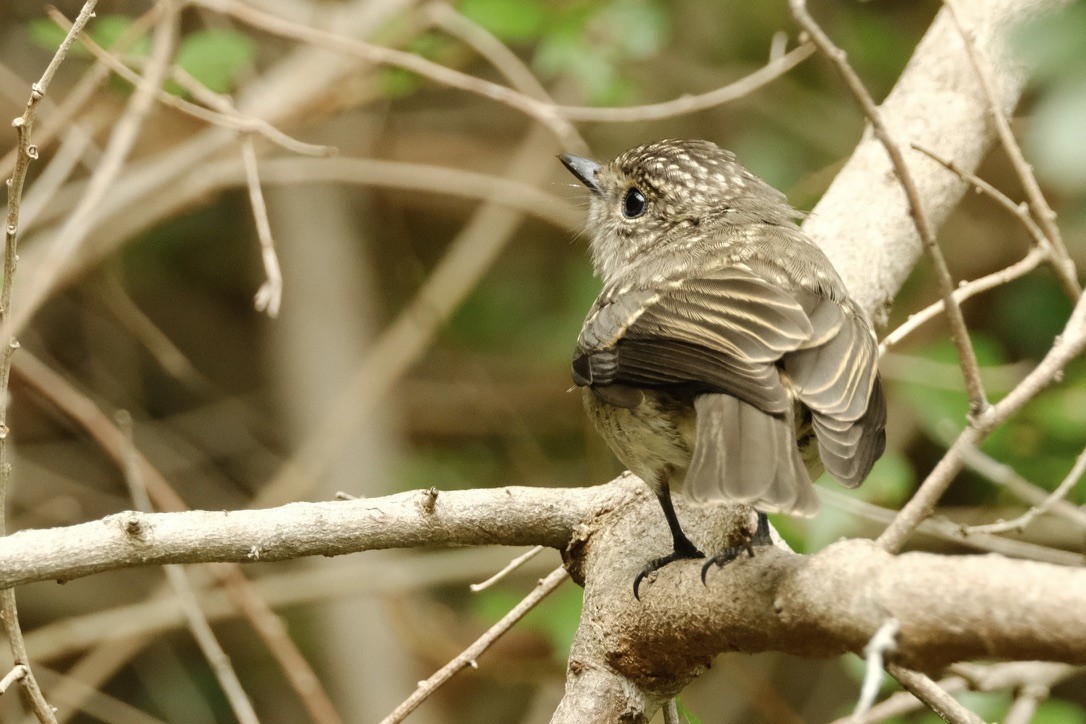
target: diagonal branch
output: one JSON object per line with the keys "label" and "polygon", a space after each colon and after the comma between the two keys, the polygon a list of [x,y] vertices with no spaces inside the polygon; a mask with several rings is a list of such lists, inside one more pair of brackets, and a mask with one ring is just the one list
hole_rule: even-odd
{"label": "diagonal branch", "polygon": [[867,117],[874,133],[884,147],[907,199],[910,215],[934,268],[951,331],[953,341],[957,350],[970,402],[970,413],[973,418],[984,413],[989,406],[982,382],[978,363],[960,307],[954,296],[954,284],[944,258],[938,246],[933,226],[924,209],[919,189],[904,159],[900,146],[884,121],[880,111],[856,72],[848,62],[845,52],[835,45],[807,11],[805,0],[789,0],[792,11],[797,21],[811,36],[815,44],[834,64]]}

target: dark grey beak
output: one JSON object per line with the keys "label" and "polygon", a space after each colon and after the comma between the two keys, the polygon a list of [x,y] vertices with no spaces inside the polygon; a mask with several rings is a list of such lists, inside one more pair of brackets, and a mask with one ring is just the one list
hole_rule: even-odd
{"label": "dark grey beak", "polygon": [[562,154],[558,157],[571,173],[587,187],[591,191],[597,195],[602,195],[602,192],[596,181],[596,174],[600,168],[600,164],[590,159],[576,156],[569,154]]}

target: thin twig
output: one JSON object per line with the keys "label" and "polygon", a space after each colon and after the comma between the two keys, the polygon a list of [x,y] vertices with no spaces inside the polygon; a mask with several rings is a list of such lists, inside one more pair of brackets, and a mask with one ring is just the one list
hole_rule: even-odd
{"label": "thin twig", "polygon": [[[706,93],[694,95],[688,94],[666,102],[618,108],[558,105],[553,108],[556,113],[570,121],[589,121],[619,123],[659,120],[700,111],[738,99],[751,93],[786,73],[812,55],[816,48],[811,43],[803,43],[786,54],[783,48],[788,36],[781,34],[775,36],[768,64],[739,80]],[[546,97],[530,89],[542,88],[535,76],[507,46],[483,28],[461,14],[444,2],[435,2],[424,8],[437,26],[471,45],[492,63],[520,91],[538,98]]]}
{"label": "thin twig", "polygon": [[[123,470],[129,454],[135,457],[141,469],[141,474],[154,503],[160,509],[181,511],[189,508],[163,476],[138,450],[127,445],[123,434],[92,400],[78,390],[62,376],[54,372],[28,352],[23,352],[14,368],[20,377],[36,391],[79,424]],[[208,568],[223,585],[226,593],[239,612],[245,616],[273,655],[314,721],[335,724],[340,720],[330,699],[312,668],[298,649],[269,605],[256,591],[237,565],[213,565]],[[89,670],[97,671],[93,665],[88,665]]]}
{"label": "thin twig", "polygon": [[[1012,494],[1033,506],[1041,505],[1051,496],[1050,492],[1027,480],[1016,472],[1014,468],[991,457],[978,448],[962,448],[962,455],[965,466],[997,485],[1004,487]],[[1086,530],[1086,510],[1063,500],[1055,500],[1050,506],[1048,512],[1065,519]]]}
{"label": "thin twig", "polygon": [[885,656],[896,649],[896,637],[900,629],[900,622],[895,618],[891,617],[886,620],[873,635],[864,649],[866,661],[866,667],[860,693],[852,715],[852,720],[855,724],[859,724],[872,706],[879,691],[883,673]]}
{"label": "thin twig", "polygon": [[[24,196],[20,216],[20,223],[24,232],[32,228],[40,213],[51,201],[61,186],[65,183],[88,149],[92,148],[92,137],[109,121],[105,114],[85,114],[80,124],[73,123],[55,153]],[[94,155],[101,155],[96,149]]]}
{"label": "thin twig", "polygon": [[[172,588],[185,613],[189,628],[221,687],[237,719],[243,724],[260,724],[255,711],[227,655],[218,642],[204,613],[183,568],[178,565],[164,565],[163,569]],[[124,471],[130,494],[136,509],[148,513],[154,510],[144,482],[140,457],[136,453],[136,446],[133,438],[131,417],[126,413],[117,413],[118,425],[125,436],[126,450]],[[139,526],[130,524],[125,530],[136,540],[142,540],[147,533]]]}
{"label": "thin twig", "polygon": [[921,201],[920,194],[897,143],[882,120],[881,114],[860,78],[848,62],[846,53],[835,45],[807,11],[806,0],[788,0],[797,21],[808,33],[814,43],[837,69],[871,124],[871,128],[886,150],[907,200],[917,231],[932,262],[949,322],[953,341],[957,350],[970,403],[970,414],[974,419],[985,413],[989,405],[980,376],[979,367],[962,313],[953,296],[954,284]]}
{"label": "thin twig", "polygon": [[[30,162],[38,157],[37,147],[32,143],[32,134],[38,108],[46,94],[52,78],[65,58],[78,33],[94,15],[96,0],[87,0],[77,17],[76,22],[59,47],[38,82],[34,84],[23,114],[12,121],[18,136],[17,152],[14,169],[7,183],[8,195],[6,216],[3,279],[0,283],[0,329],[7,333],[0,335],[4,350],[0,354],[0,537],[6,534],[6,498],[10,480],[8,412],[10,371],[17,345],[12,324],[11,295],[18,258],[17,248],[21,198]],[[16,669],[22,668],[22,675],[18,676],[35,715],[41,723],[56,723],[56,713],[44,697],[31,668],[19,619],[14,589],[8,588],[0,592],[0,619],[8,637]]]}
{"label": "thin twig", "polygon": [[[44,147],[54,139],[56,135],[69,128],[75,115],[94,94],[109,76],[109,67],[97,60],[71,89],[66,97],[55,107],[49,109],[46,103],[42,103],[42,110],[48,110],[49,114],[42,121],[39,127],[35,128],[38,148]],[[116,52],[124,52],[158,20],[162,10],[162,6],[155,4],[142,15],[134,19],[110,47]],[[18,151],[16,147],[0,161],[0,176],[5,176],[14,170]]]}
{"label": "thin twig", "polygon": [[355,56],[368,62],[401,68],[439,84],[473,93],[509,106],[537,120],[552,132],[566,148],[577,149],[578,137],[571,123],[557,114],[552,104],[542,102],[512,89],[447,67],[406,51],[379,46],[288,20],[259,10],[236,0],[193,0],[192,4],[231,16],[244,23],[280,36],[300,40]]}
{"label": "thin twig", "polygon": [[976,447],[992,430],[1015,414],[1030,400],[1059,377],[1064,366],[1086,348],[1086,302],[1080,297],[1063,331],[1044,358],[1023,381],[970,426],[965,428],[898,515],[877,540],[878,544],[888,551],[897,552],[921,521],[930,516],[939,500],[963,465],[962,449]]}
{"label": "thin twig", "polygon": [[105,693],[66,673],[62,674],[47,668],[38,666],[36,672],[55,694],[58,705],[67,707],[107,724],[167,724],[162,720],[152,716],[140,709]]}
{"label": "thin twig", "polygon": [[982,525],[968,526],[963,528],[963,533],[967,534],[978,533],[1001,533],[1011,531],[1020,531],[1036,518],[1050,511],[1056,503],[1063,500],[1074,486],[1086,472],[1086,449],[1084,449],[1077,458],[1071,470],[1060,484],[1040,503],[1032,507],[1020,516],[1011,520]]}
{"label": "thin twig", "polygon": [[1053,265],[1064,289],[1073,300],[1077,300],[1082,290],[1077,278],[1075,266],[1069,255],[1056,221],[1056,216],[1043,194],[1030,166],[1015,139],[1009,123],[996,100],[991,78],[979,60],[974,40],[974,33],[963,25],[954,0],[942,0],[948,10],[962,37],[966,53],[980,83],[1000,141],[1020,180],[1035,214],[1053,250]]}
{"label": "thin twig", "polygon": [[804,43],[778,58],[772,58],[767,64],[738,80],[708,92],[694,95],[686,94],[674,99],[659,103],[618,108],[585,106],[556,106],[554,111],[570,121],[588,121],[614,123],[633,123],[660,120],[693,113],[715,107],[748,95],[778,78],[811,56],[815,49],[811,43]]}
{"label": "thin twig", "polygon": [[[1034,247],[1019,261],[998,271],[968,282],[961,283],[953,293],[954,301],[959,304],[974,296],[1022,277],[1035,269],[1050,257],[1046,249]],[[879,347],[880,355],[885,355],[888,351],[921,326],[943,312],[945,308],[945,300],[939,300],[918,312],[910,315],[906,322],[902,323],[881,341]]]}
{"label": "thin twig", "polygon": [[906,689],[923,702],[933,711],[950,724],[984,724],[983,720],[956,700],[936,683],[924,674],[910,670],[893,663],[887,663],[887,671]]}
{"label": "thin twig", "polygon": [[931,159],[973,186],[979,192],[985,194],[1006,210],[1020,222],[1029,234],[1036,246],[1041,248],[1048,249],[1050,242],[1034,219],[1027,204],[1017,204],[1005,194],[975,174],[968,171],[955,162],[944,158],[920,144],[912,143],[911,147]]}
{"label": "thin twig", "polygon": [[469,589],[473,592],[480,592],[492,586],[544,550],[545,546],[537,545],[526,552],[515,558],[501,570],[483,582],[470,584]]}
{"label": "thin twig", "polygon": [[403,720],[455,674],[466,667],[478,668],[477,660],[490,646],[544,598],[552,592],[568,578],[568,573],[564,567],[559,567],[539,582],[535,589],[478,639],[428,679],[420,683],[416,691],[382,720],[381,724],[394,724]]}
{"label": "thin twig", "polygon": [[1049,687],[1041,683],[1028,683],[1019,688],[1015,693],[1015,697],[1003,720],[1003,724],[1030,724],[1033,720],[1040,703],[1049,697],[1050,691]]}
{"label": "thin twig", "polygon": [[[1012,662],[992,665],[956,664],[950,666],[948,672],[953,674],[939,681],[937,685],[946,692],[952,694],[968,690],[987,692],[999,691],[1011,687],[1018,688],[1034,682],[1042,681],[1052,686],[1081,672],[1081,667],[1043,662]],[[872,724],[915,711],[925,704],[908,691],[895,693],[873,707],[863,719],[863,724]],[[843,717],[830,724],[852,724],[850,717]]]}
{"label": "thin twig", "polygon": [[[1086,558],[1083,554],[1046,547],[1032,542],[985,534],[964,535],[959,524],[942,517],[924,519],[916,530],[921,534],[981,551],[994,552],[1007,556],[1046,562],[1059,565],[1076,567],[1086,565]],[[888,527],[897,517],[898,511],[868,503],[827,487],[819,487],[819,496],[826,504],[856,516]]]}
{"label": "thin twig", "polygon": [[[308,156],[327,156],[335,153],[335,149],[328,146],[311,144],[294,139],[262,119],[242,116],[228,103],[217,110],[210,110],[157,87],[154,92],[155,98],[164,105],[203,121],[247,133],[257,133],[287,150]],[[140,76],[107,50],[97,44],[85,33],[81,33],[79,39],[82,45],[113,72],[135,86],[140,82]],[[197,97],[192,86],[203,86],[182,69],[172,65],[169,69],[170,78]],[[71,23],[58,9],[51,7],[46,10],[51,19],[63,29],[70,29]],[[206,95],[199,95],[201,99],[206,99]]]}
{"label": "thin twig", "polygon": [[28,668],[22,664],[16,664],[0,681],[0,695],[4,694],[12,684],[22,680],[28,674]]}
{"label": "thin twig", "polygon": [[9,334],[16,334],[26,324],[57,282],[64,266],[92,229],[103,199],[109,192],[133,146],[146,117],[152,107],[155,91],[161,86],[177,36],[177,9],[171,0],[159,0],[168,7],[166,14],[156,26],[152,43],[151,59],[146,73],[137,84],[124,112],[116,123],[99,165],[89,180],[84,194],[67,219],[28,283],[21,305],[11,313],[2,328]]}
{"label": "thin twig", "polygon": [[254,303],[257,311],[264,312],[271,318],[278,317],[282,297],[283,279],[267,213],[267,209],[261,188],[257,165],[257,159],[252,137],[247,137],[242,144],[242,157],[245,168],[250,202],[254,216],[261,250],[261,256],[266,278],[256,293]]}

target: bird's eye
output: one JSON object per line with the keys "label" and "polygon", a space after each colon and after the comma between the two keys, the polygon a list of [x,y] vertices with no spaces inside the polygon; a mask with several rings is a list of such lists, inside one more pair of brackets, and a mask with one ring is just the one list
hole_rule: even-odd
{"label": "bird's eye", "polygon": [[627,191],[623,200],[623,213],[626,218],[632,219],[641,216],[645,211],[647,207],[647,201],[643,193],[638,189],[634,187]]}

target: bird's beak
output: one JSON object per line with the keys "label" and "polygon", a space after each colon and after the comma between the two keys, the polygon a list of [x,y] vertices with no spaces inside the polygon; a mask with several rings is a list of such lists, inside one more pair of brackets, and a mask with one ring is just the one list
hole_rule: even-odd
{"label": "bird's beak", "polygon": [[590,159],[576,156],[569,154],[560,154],[559,158],[569,171],[591,191],[595,194],[602,196],[602,191],[596,181],[596,174],[600,168],[600,164]]}

